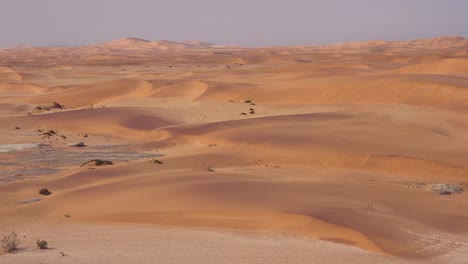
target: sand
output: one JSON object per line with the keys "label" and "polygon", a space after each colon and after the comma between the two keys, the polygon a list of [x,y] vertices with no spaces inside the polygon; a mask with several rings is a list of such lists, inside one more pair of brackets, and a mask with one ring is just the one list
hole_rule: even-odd
{"label": "sand", "polygon": [[[312,262],[324,264],[349,262],[354,263],[371,262],[386,263],[412,263],[410,261],[394,257],[377,255],[351,247],[324,241],[304,239],[268,233],[244,233],[225,230],[193,230],[132,226],[105,226],[85,225],[71,226],[54,226],[53,231],[44,233],[40,231],[25,234],[26,238],[33,236],[47,236],[54,240],[54,244],[49,244],[50,249],[44,250],[34,249],[32,244],[18,252],[10,255],[2,256],[2,263],[8,264],[19,263],[147,263],[308,263]],[[335,254],[336,250],[344,254]]]}
{"label": "sand", "polygon": [[[77,48],[42,48],[24,47],[0,50],[0,233],[4,235],[15,229],[22,239],[21,249],[13,254],[0,254],[0,263],[340,263],[467,263],[468,253],[468,108],[467,39],[455,37],[407,42],[378,41],[315,47],[276,47],[248,48],[220,46],[196,41],[181,43],[128,38]],[[466,189],[461,194],[439,195],[429,191],[433,184],[455,184]],[[100,166],[84,164],[91,159],[111,160],[114,165]],[[52,248],[46,250],[34,249],[38,238],[47,240]],[[53,195],[40,196],[39,188],[48,188]],[[85,147],[68,147],[73,142],[85,142]]]}

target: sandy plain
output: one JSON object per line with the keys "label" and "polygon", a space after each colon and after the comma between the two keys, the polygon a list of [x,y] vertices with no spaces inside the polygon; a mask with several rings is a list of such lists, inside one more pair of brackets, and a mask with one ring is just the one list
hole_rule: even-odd
{"label": "sandy plain", "polygon": [[[22,240],[21,249],[13,254],[0,254],[0,263],[344,263],[468,263],[468,194],[438,195],[427,190],[433,184],[455,184],[468,190],[468,40],[459,36],[404,42],[377,41],[314,47],[278,47],[248,48],[221,46],[198,42],[179,43],[126,38],[106,43],[74,48],[52,47],[20,47],[0,49],[0,235],[16,230]],[[112,166],[81,166],[91,159],[111,160]],[[40,250],[33,246],[37,238],[49,241],[50,250]],[[39,188],[48,188],[53,195],[40,196]],[[66,145],[83,141],[87,147],[75,148]]]}

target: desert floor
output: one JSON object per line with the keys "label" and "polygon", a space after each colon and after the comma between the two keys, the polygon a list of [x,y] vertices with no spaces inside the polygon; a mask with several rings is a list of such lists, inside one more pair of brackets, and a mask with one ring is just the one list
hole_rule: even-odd
{"label": "desert floor", "polygon": [[[468,82],[468,40],[460,38],[446,38],[399,43],[383,42],[353,43],[322,47],[236,48],[197,43],[150,42],[128,38],[113,42],[77,48],[0,48],[0,235],[16,230],[22,241],[20,250],[12,254],[0,253],[0,263],[404,263],[468,263]],[[449,195],[439,195],[431,191],[433,184],[452,184],[464,188],[465,192]],[[50,249],[35,249],[35,239],[47,239]],[[114,165],[97,166],[85,162],[95,159],[110,160]],[[45,187],[53,193],[45,197],[37,192]],[[70,147],[74,142],[84,142],[85,147]]]}

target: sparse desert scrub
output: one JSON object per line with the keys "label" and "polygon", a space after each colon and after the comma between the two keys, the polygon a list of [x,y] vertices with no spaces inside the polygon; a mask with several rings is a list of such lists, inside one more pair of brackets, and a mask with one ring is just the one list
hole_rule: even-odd
{"label": "sparse desert scrub", "polygon": [[156,164],[163,164],[163,162],[159,160],[156,159],[152,161]]}
{"label": "sparse desert scrub", "polygon": [[39,240],[39,238],[36,242],[37,247],[40,249],[46,249],[48,248],[48,244],[47,241],[43,240]]}
{"label": "sparse desert scrub", "polygon": [[11,231],[13,232],[9,235],[5,236],[4,237],[1,241],[0,239],[0,245],[1,249],[5,252],[12,252],[17,250],[19,246],[20,242],[20,240],[18,237],[18,236],[15,231]]}
{"label": "sparse desert scrub", "polygon": [[82,166],[83,166],[91,164],[95,164],[93,165],[97,166],[111,165],[115,164],[111,161],[98,159],[93,159],[95,160],[91,160],[82,164]]}
{"label": "sparse desert scrub", "polygon": [[53,130],[49,130],[45,132],[44,131],[43,136],[49,138],[47,137],[51,137],[57,134],[57,132]]}

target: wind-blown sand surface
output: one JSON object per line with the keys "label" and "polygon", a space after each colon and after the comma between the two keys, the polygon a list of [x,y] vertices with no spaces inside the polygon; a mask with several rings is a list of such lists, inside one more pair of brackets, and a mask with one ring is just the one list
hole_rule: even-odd
{"label": "wind-blown sand surface", "polygon": [[[0,234],[5,235],[15,229],[23,241],[17,253],[0,255],[1,263],[344,263],[468,263],[468,194],[438,195],[427,190],[435,183],[455,184],[468,190],[468,40],[456,37],[408,42],[370,42],[318,47],[279,47],[247,49],[194,42],[180,43],[165,41],[153,42],[132,38],[78,48],[39,48],[23,47],[0,50]],[[87,161],[100,158],[112,161],[112,166],[82,165]],[[47,239],[51,248],[47,250],[34,249],[36,239]],[[41,188],[48,188],[53,194],[45,197],[37,192]],[[66,145],[83,141],[87,147],[75,148]]]}

